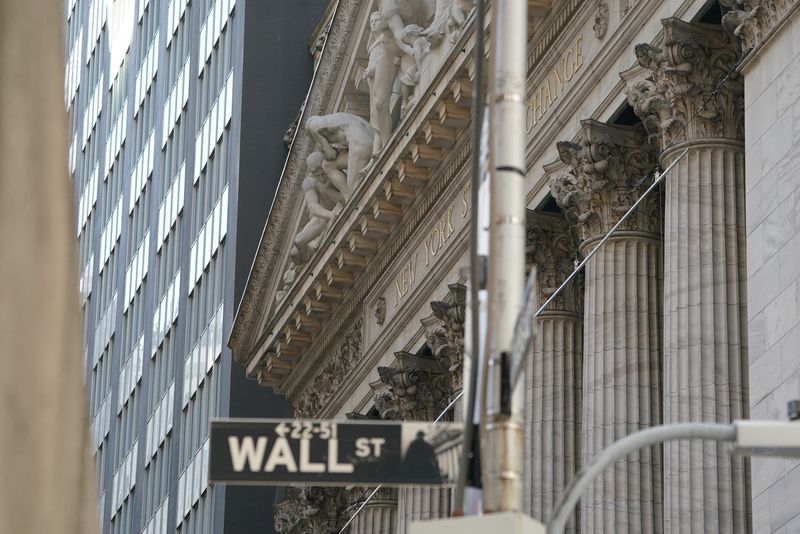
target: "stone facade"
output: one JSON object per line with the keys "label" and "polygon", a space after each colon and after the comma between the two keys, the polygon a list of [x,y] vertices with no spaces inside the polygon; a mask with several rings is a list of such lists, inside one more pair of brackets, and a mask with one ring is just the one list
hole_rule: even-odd
{"label": "stone facade", "polygon": [[[544,301],[614,226],[618,228],[581,273],[537,320],[537,332],[526,367],[525,511],[543,522],[549,518],[565,487],[584,463],[618,439],[649,426],[688,421],[728,422],[743,418],[782,418],[785,402],[800,395],[800,360],[790,352],[800,333],[800,249],[796,250],[795,161],[800,153],[799,15],[793,0],[725,0],[717,13],[703,1],[630,0],[592,3],[568,0],[531,14],[527,111],[528,265],[536,267],[538,301]],[[288,396],[299,416],[408,420],[459,419],[459,409],[445,410],[463,389],[465,304],[469,198],[470,114],[473,78],[474,14],[471,1],[447,0],[341,0],[318,60],[321,73],[301,114],[283,182],[229,343],[250,376]],[[790,531],[799,518],[789,496],[800,487],[800,470],[792,462],[753,460],[752,483],[749,461],[712,442],[680,441],[642,450],[615,464],[588,490],[568,526],[569,532],[689,533]],[[449,515],[452,497],[447,489],[382,490],[361,509],[365,493],[331,489],[324,508],[315,490],[298,491],[282,507],[282,532],[293,532],[295,517],[311,532],[324,532],[353,516],[351,532],[405,533],[411,521]],[[663,185],[642,199],[656,175],[675,161]],[[623,221],[623,215],[638,201],[637,211]]]}
{"label": "stone facade", "polygon": [[[752,419],[785,419],[787,401],[800,397],[800,356],[797,351],[800,335],[800,230],[797,224],[800,208],[797,202],[800,197],[800,67],[800,2],[787,2],[782,12],[771,11],[772,23],[757,26],[758,40],[747,41],[744,46],[752,49],[749,60],[742,66],[745,88],[745,171],[746,205],[750,411]],[[800,463],[787,459],[752,458],[753,533],[800,532],[800,516],[796,496],[800,483]],[[769,8],[764,6],[760,15],[766,18]]]}

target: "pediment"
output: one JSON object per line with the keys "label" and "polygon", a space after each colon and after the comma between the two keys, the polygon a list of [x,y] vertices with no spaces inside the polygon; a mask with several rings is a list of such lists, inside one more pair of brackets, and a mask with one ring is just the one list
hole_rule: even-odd
{"label": "pediment", "polygon": [[[229,342],[236,359],[248,367],[248,375],[257,378],[271,356],[278,376],[292,368],[304,349],[325,326],[326,316],[364,270],[408,207],[413,204],[453,145],[459,129],[468,127],[472,81],[463,50],[467,37],[464,30],[474,16],[471,0],[341,0],[334,13],[309,93],[237,315]],[[275,386],[280,380],[272,379],[268,384]]]}

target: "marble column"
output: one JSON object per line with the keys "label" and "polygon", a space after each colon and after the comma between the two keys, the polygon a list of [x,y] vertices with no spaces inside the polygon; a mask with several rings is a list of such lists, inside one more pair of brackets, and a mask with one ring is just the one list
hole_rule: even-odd
{"label": "marble column", "polygon": [[[651,132],[651,138],[662,145],[662,166],[668,165],[685,150],[689,152],[666,178],[665,194],[664,365],[664,423],[695,421],[726,422],[748,416],[747,361],[745,220],[744,216],[743,83],[736,73],[715,93],[720,81],[731,72],[738,56],[735,46],[721,29],[672,19],[665,19],[663,49],[644,44],[636,47],[637,62],[644,70],[643,78],[628,84],[628,99]],[[743,533],[751,531],[749,464],[743,457],[730,455],[725,445],[694,440],[671,442],[664,444],[665,532],[696,533],[714,532]]]}
{"label": "marble column", "polygon": [[[528,471],[526,485],[526,511],[537,520],[546,523],[565,488],[580,467],[580,458],[582,367],[582,309],[583,277],[572,282],[537,319],[537,334],[526,367],[526,467]],[[578,254],[577,243],[563,215],[529,211],[527,238],[527,263],[537,267],[538,302],[542,304],[571,273]],[[566,532],[576,533],[576,520],[572,518]]]}
{"label": "marble column", "polygon": [[450,517],[451,493],[449,488],[429,487],[411,487],[399,489],[398,502],[399,515],[397,525],[397,534],[409,534],[411,522]]}
{"label": "marble column", "polygon": [[[349,534],[392,534],[396,533],[397,520],[398,490],[390,488],[381,488],[353,519],[349,528]],[[357,500],[348,510],[348,515],[354,514],[362,504],[363,500]],[[372,491],[367,491],[364,496],[370,495]]]}
{"label": "marble column", "polygon": [[[587,264],[585,279],[582,427],[583,433],[583,459],[588,462],[598,453],[619,439],[639,430],[661,423],[662,270],[659,196],[651,194]],[[641,127],[611,126],[591,120],[582,121],[581,143],[562,142],[558,144],[560,158],[572,171],[551,176],[551,191],[559,204],[577,225],[581,240],[581,254],[586,255],[632,205],[650,182],[641,180],[656,166],[655,156]],[[662,531],[661,448],[653,447],[638,451],[605,471],[585,494],[581,507],[581,531],[589,533],[652,533]]]}

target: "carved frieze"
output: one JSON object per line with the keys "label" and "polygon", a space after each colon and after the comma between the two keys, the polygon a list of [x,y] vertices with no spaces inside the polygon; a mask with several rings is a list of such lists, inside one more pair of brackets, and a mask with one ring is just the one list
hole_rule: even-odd
{"label": "carved frieze", "polygon": [[298,397],[292,400],[298,417],[310,418],[316,416],[325,405],[330,397],[344,381],[360,359],[363,353],[362,342],[362,328],[363,322],[362,317],[358,316],[353,323],[352,327],[344,336],[341,342],[332,352],[321,372],[317,375],[311,384],[302,391]]}
{"label": "carved frieze", "polygon": [[344,525],[349,517],[348,508],[352,499],[352,493],[342,488],[307,487],[290,487],[286,489],[286,499],[275,506],[275,531],[279,534],[326,534],[339,531]]}
{"label": "carved frieze", "polygon": [[[547,300],[572,272],[579,257],[578,244],[572,230],[563,215],[529,211],[526,235],[526,264],[537,266],[538,301],[540,305]],[[577,280],[570,283],[551,303],[547,310],[564,311],[579,313],[582,309],[582,290]]]}
{"label": "carved frieze", "polygon": [[722,29],[707,25],[685,22],[675,18],[662,20],[664,28],[664,44],[662,49],[646,43],[635,46],[637,62],[644,70],[644,76],[628,80],[627,94],[629,102],[643,122],[652,140],[660,140],[660,148],[666,149],[680,142],[709,138],[743,139],[743,83],[740,76],[734,71],[738,56],[737,47]]}
{"label": "carved frieze", "polygon": [[[655,153],[647,143],[644,131],[638,127],[608,125],[594,120],[581,121],[582,139],[580,143],[568,142],[558,142],[559,157],[565,166],[562,170],[552,173],[549,180],[551,193],[571,223],[576,224],[581,242],[605,235],[639,198],[639,194],[651,183],[653,172],[657,164]],[[658,195],[649,195],[619,229],[653,233],[660,233],[660,209]]]}

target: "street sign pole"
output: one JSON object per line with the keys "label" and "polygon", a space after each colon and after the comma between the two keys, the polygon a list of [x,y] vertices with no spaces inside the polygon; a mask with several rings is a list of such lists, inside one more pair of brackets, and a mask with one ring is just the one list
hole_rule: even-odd
{"label": "street sign pole", "polygon": [[523,455],[522,388],[511,388],[510,361],[515,322],[518,315],[525,282],[525,236],[526,232],[525,179],[525,107],[527,31],[528,25],[527,0],[498,0],[493,4],[492,65],[490,86],[490,132],[489,136],[491,177],[490,202],[490,240],[488,282],[488,322],[484,368],[484,416],[481,421],[482,449],[483,507],[485,512],[519,512],[522,508],[523,478]]}

